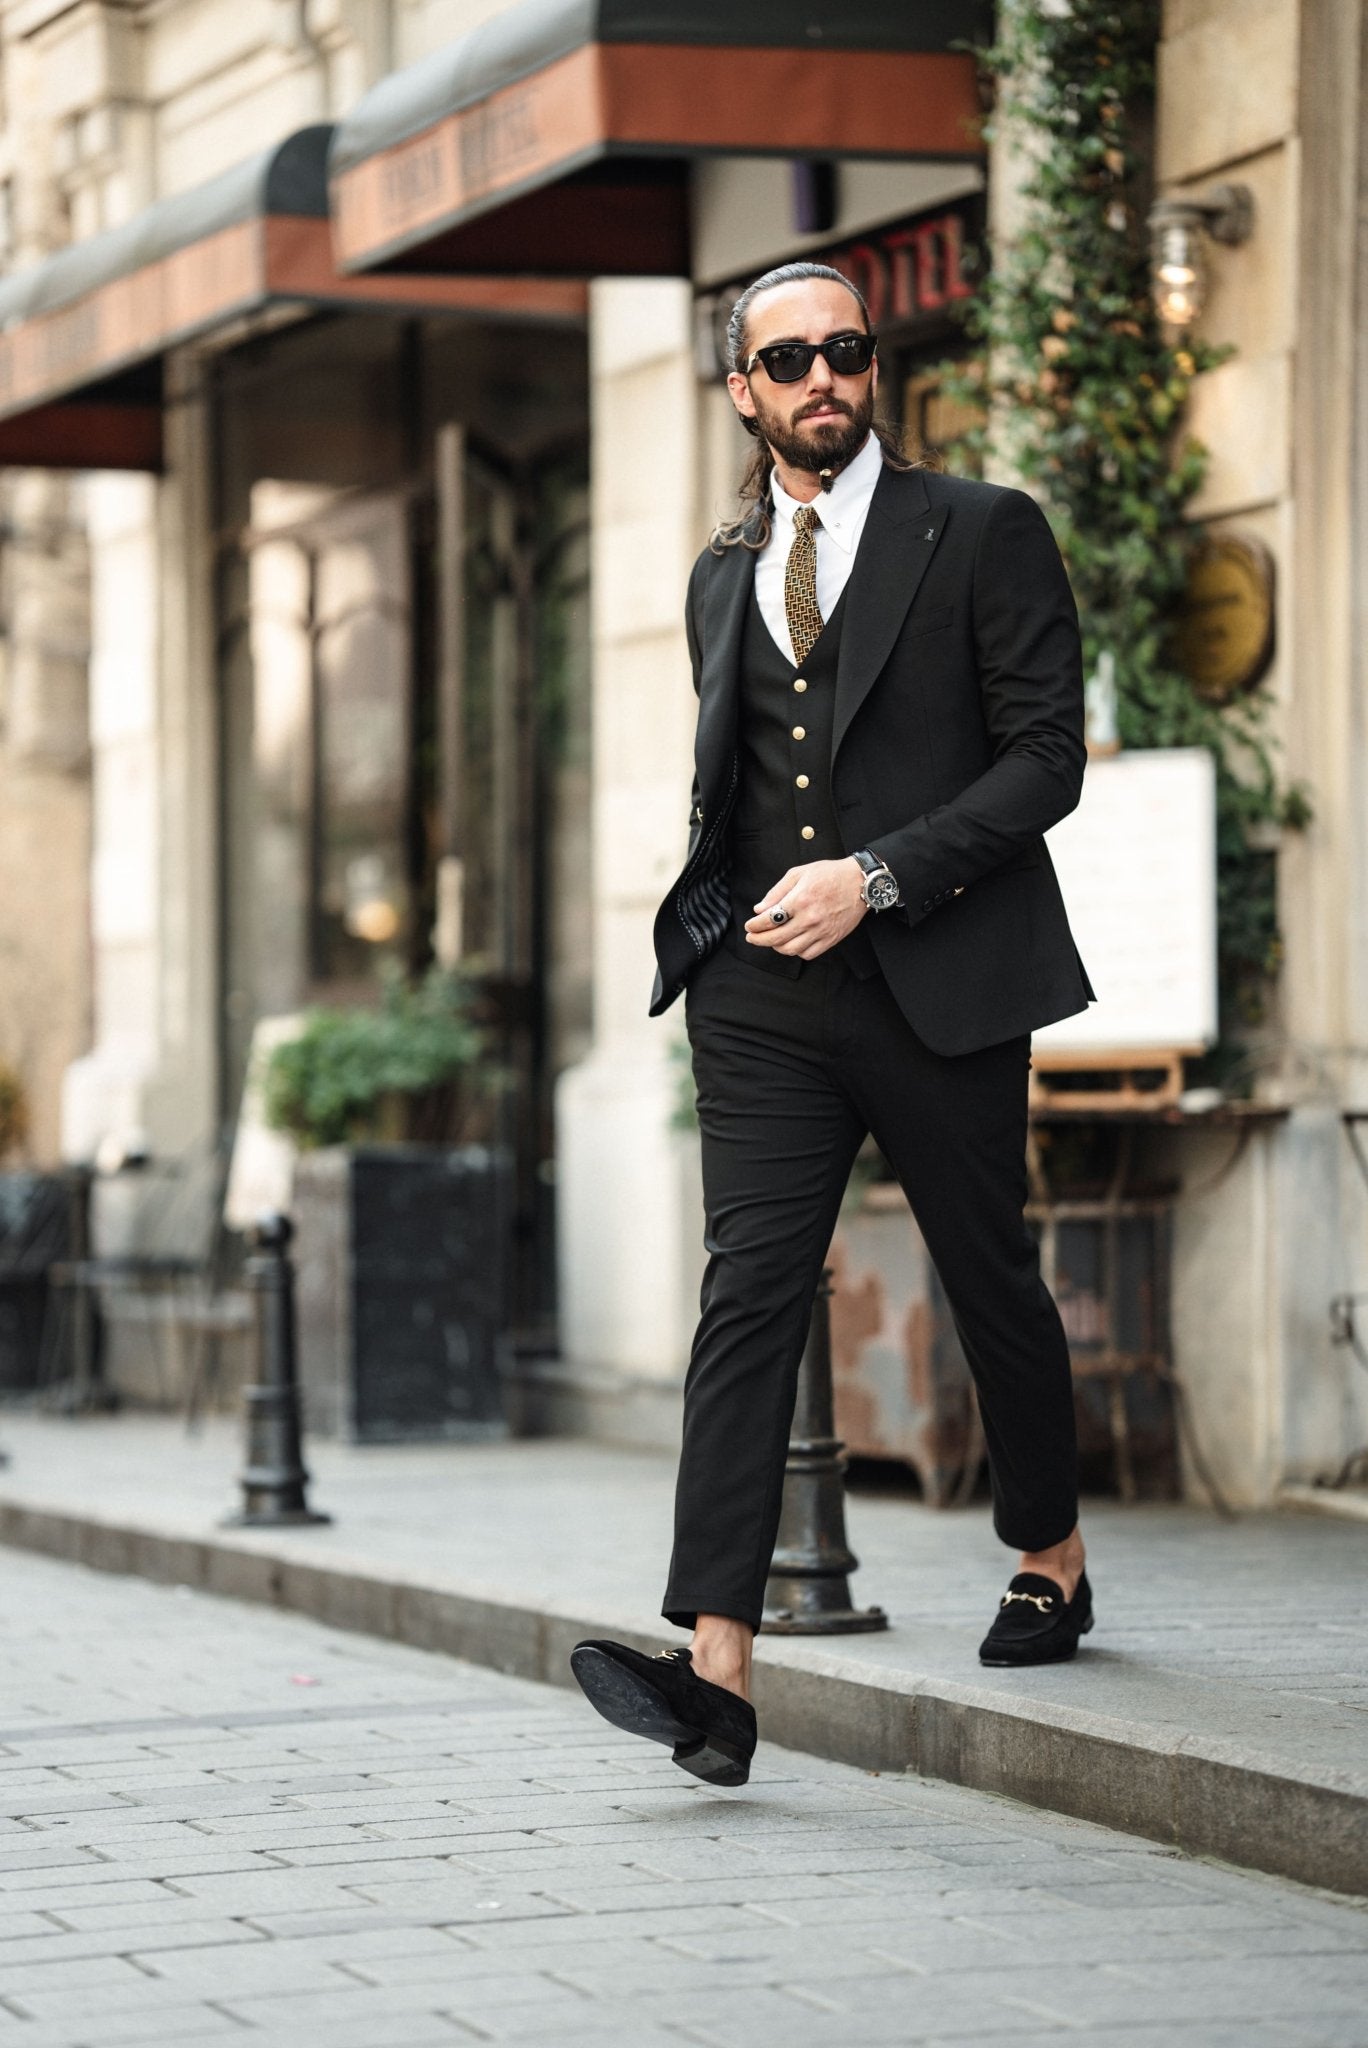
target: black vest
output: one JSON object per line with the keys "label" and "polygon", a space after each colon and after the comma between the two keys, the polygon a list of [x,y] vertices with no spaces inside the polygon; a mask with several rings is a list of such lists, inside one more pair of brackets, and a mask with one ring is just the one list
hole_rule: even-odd
{"label": "black vest", "polygon": [[[845,604],[845,592],[800,669],[779,649],[762,615],[752,586],[742,640],[738,719],[739,786],[731,822],[731,948],[762,967],[796,977],[809,963],[746,943],[743,928],[755,905],[790,867],[817,860],[842,858],[847,852],[837,822],[830,785],[837,666]],[[870,938],[862,923],[833,951],[853,973],[864,979],[879,971]]]}

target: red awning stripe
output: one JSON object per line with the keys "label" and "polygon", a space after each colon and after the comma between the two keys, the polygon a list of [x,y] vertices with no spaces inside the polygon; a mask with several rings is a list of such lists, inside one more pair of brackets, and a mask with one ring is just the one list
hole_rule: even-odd
{"label": "red awning stripe", "polygon": [[264,270],[260,221],[234,223],[150,265],[101,286],[66,305],[24,320],[0,337],[0,420],[149,358],[176,341],[189,338],[211,324],[261,302]]}

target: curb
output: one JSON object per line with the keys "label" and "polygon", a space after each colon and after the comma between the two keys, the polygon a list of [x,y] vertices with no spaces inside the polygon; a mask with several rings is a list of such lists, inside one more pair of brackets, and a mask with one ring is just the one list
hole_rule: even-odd
{"label": "curb", "polygon": [[1368,1521],[1368,1495],[1362,1491],[1340,1492],[1331,1487],[1290,1481],[1279,1489],[1276,1500],[1278,1506],[1294,1511],[1307,1512],[1349,1520]]}
{"label": "curb", "polygon": [[[822,1655],[785,1641],[754,1668],[756,1705],[767,1737],[780,1745],[873,1771],[912,1771],[1165,1843],[1179,1850],[1356,1896],[1368,1893],[1368,1774],[1297,1775],[1282,1763],[1234,1745],[1205,1744],[1197,1737],[1164,1738],[1142,1725],[939,1681],[895,1681],[880,1671],[858,1677],[822,1668]],[[649,1651],[664,1641],[613,1620],[385,1574],[358,1560],[303,1561],[262,1537],[195,1536],[0,1500],[0,1543],[96,1568],[281,1608],[341,1628],[386,1638],[536,1681],[570,1686],[569,1651],[582,1636],[613,1633]]]}

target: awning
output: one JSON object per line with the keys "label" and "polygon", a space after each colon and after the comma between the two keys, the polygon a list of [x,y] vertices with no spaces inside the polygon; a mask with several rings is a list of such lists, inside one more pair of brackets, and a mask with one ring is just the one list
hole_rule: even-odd
{"label": "awning", "polygon": [[585,312],[585,291],[564,281],[466,277],[358,278],[339,274],[332,258],[325,169],[333,128],[320,124],[298,131],[274,148],[191,190],[156,203],[123,226],[71,246],[36,266],[0,282],[0,462],[58,467],[159,469],[162,461],[161,360],[166,350],[279,301],[573,318]]}
{"label": "awning", "polygon": [[338,127],[331,158],[335,242],[343,269],[417,268],[556,275],[689,274],[688,176],[690,159],[706,154],[833,158],[978,158],[980,105],[974,57],[960,47],[983,23],[976,0],[653,0],[524,0],[433,55],[383,80]]}

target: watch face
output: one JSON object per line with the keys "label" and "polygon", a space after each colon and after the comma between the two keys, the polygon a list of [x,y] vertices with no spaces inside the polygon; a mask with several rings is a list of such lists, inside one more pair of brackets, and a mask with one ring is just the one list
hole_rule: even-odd
{"label": "watch face", "polygon": [[874,911],[884,911],[897,905],[899,895],[899,886],[892,874],[885,871],[868,877],[866,885],[868,903]]}

